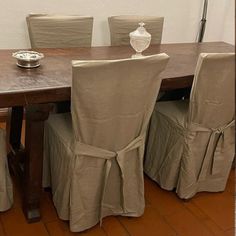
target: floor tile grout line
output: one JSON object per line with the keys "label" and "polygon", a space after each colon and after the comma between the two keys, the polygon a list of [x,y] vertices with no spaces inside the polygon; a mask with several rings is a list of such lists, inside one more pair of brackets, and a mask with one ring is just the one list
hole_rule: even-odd
{"label": "floor tile grout line", "polygon": [[[165,217],[168,216],[172,215],[173,214],[163,215],[162,215],[158,209],[154,206],[151,205],[151,206],[158,214],[163,221],[174,231],[176,236],[178,236],[178,233],[173,226],[169,224],[169,223]],[[174,214],[177,212],[173,213]]]}
{"label": "floor tile grout line", "polygon": [[46,224],[43,222],[44,227],[46,228],[46,232],[47,232],[49,236],[51,236],[51,234],[48,229]]}
{"label": "floor tile grout line", "polygon": [[222,232],[227,233],[227,231],[234,230],[234,233],[236,233],[236,226],[234,227],[233,227]]}
{"label": "floor tile grout line", "polygon": [[193,215],[197,218],[198,222],[199,222],[203,225],[205,226],[205,227],[209,232],[214,234],[214,232],[210,229],[208,225],[206,225],[204,220],[209,220],[214,223],[214,224],[217,228],[220,231],[224,232],[224,230],[222,230],[216,222],[208,215],[201,209],[192,201],[192,204],[202,212],[206,217],[205,219],[200,219],[197,215],[193,214],[193,212],[184,205],[185,208]]}
{"label": "floor tile grout line", "polygon": [[107,236],[109,236],[102,225],[99,226],[105,234]]}
{"label": "floor tile grout line", "polygon": [[127,232],[128,236],[135,236],[131,234],[126,227],[120,220],[118,216],[116,217],[121,226],[123,227],[126,232]]}
{"label": "floor tile grout line", "polygon": [[0,217],[0,223],[2,227],[4,235],[5,236],[7,236],[7,234],[3,223],[1,219],[1,215]]}
{"label": "floor tile grout line", "polygon": [[[161,214],[160,210],[155,206],[154,207],[150,201],[150,207],[152,207],[158,214],[165,223],[175,232],[176,236],[178,236],[178,235],[177,231],[173,228],[173,226],[169,224],[169,223],[166,219],[165,217],[169,216],[173,214],[175,214],[179,211],[177,211],[174,213],[168,214],[164,214],[166,215]],[[182,201],[180,204],[183,205]]]}

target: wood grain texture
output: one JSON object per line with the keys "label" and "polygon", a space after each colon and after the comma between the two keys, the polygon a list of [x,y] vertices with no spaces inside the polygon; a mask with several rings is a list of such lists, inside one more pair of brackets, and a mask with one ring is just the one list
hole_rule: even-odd
{"label": "wood grain texture", "polygon": [[[17,67],[15,59],[10,55],[16,50],[0,50],[0,107],[7,107],[39,103],[52,102],[70,100],[70,92],[72,72],[71,67],[71,60],[113,59],[129,58],[134,52],[130,46],[118,46],[114,47],[101,47],[81,48],[59,49],[40,49],[37,51],[44,53],[45,58],[41,60],[41,66],[34,69],[25,69]],[[161,90],[168,90],[187,87],[191,86],[195,68],[198,57],[201,52],[234,52],[234,46],[221,42],[211,42],[207,43],[189,43],[152,45],[145,51],[145,55],[155,54],[165,52],[171,57],[165,70],[161,75],[162,80]]]}

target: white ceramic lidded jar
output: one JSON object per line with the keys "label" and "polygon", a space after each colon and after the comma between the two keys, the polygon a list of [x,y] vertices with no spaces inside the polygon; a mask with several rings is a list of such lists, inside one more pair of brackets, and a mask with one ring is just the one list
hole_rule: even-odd
{"label": "white ceramic lidded jar", "polygon": [[132,58],[143,57],[142,52],[149,47],[151,40],[151,34],[148,33],[144,27],[145,24],[142,21],[140,24],[139,22],[139,27],[134,31],[129,34],[130,38],[130,43],[133,48],[136,52],[136,54],[132,55]]}

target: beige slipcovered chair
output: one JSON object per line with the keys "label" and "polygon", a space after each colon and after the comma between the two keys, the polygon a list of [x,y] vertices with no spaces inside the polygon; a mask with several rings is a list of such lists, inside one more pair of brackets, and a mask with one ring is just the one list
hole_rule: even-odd
{"label": "beige slipcovered chair", "polygon": [[45,125],[45,147],[43,185],[52,187],[53,200],[59,216],[62,220],[70,220],[70,228],[72,232],[82,231],[89,228],[102,221],[103,217],[110,215],[117,215],[138,217],[144,213],[143,159],[144,143],[147,126],[153,109],[161,82],[159,75],[165,68],[169,57],[165,54],[160,54],[137,59],[106,60],[96,61],[73,61],[73,72],[71,106],[71,113],[57,114],[51,115]]}
{"label": "beige slipcovered chair", "polygon": [[[91,47],[92,37],[93,21],[93,17],[87,16],[65,15],[34,14],[30,14],[26,18],[31,45],[32,49],[39,48],[59,48],[82,47]],[[67,102],[59,102],[54,108],[53,112],[64,112],[69,110],[70,103],[66,101]]]}
{"label": "beige slipcovered chair", "polygon": [[151,39],[151,44],[161,44],[164,17],[148,16],[123,15],[119,15],[121,16],[112,16],[108,18],[109,27],[110,29],[110,33],[111,45],[114,46],[125,45],[129,45],[130,43],[129,33],[133,31],[139,26],[138,23],[143,22],[145,23],[145,27],[147,31],[151,34],[152,38]]}
{"label": "beige slipcovered chair", "polygon": [[26,18],[31,45],[32,48],[57,48],[80,47],[90,47],[92,39],[93,17],[87,16],[81,16],[59,15],[37,14],[30,14]]}
{"label": "beige slipcovered chair", "polygon": [[6,147],[6,142],[5,131],[1,129],[0,130],[0,211],[4,211],[9,209],[12,206],[13,202],[13,189],[11,180],[8,168],[7,156]]}
{"label": "beige slipcovered chair", "polygon": [[146,174],[155,181],[163,188],[167,190],[171,190],[175,189],[179,197],[184,199],[188,199],[194,196],[197,192],[204,191],[214,192],[223,191],[225,187],[234,156],[235,135],[234,131],[235,125],[235,106],[234,99],[235,77],[234,72],[235,54],[231,53],[213,54],[201,54],[198,61],[190,97],[190,100],[184,100],[168,102],[158,102],[155,108],[151,119],[144,168]]}

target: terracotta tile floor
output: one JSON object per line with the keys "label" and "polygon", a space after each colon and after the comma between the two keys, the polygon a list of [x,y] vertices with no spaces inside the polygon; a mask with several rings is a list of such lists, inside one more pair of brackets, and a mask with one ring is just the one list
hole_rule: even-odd
{"label": "terracotta tile floor", "polygon": [[28,224],[25,219],[21,209],[21,195],[13,177],[14,187],[14,204],[13,208],[6,212],[0,214],[0,236],[69,236],[73,235],[92,236],[176,236],[235,236],[234,221],[235,183],[235,170],[232,170],[230,174],[226,189],[223,193],[199,193],[189,201],[183,201],[178,198],[175,193],[162,190],[152,181],[146,177],[145,180],[145,187],[146,209],[144,215],[139,218],[117,217],[109,217],[105,218],[101,227],[98,225],[82,233],[70,233],[67,222],[62,221],[58,218],[51,199],[50,192],[42,192],[42,219],[39,223]]}
{"label": "terracotta tile floor", "polygon": [[104,236],[169,236],[173,235],[180,236],[234,236],[234,192],[233,192],[235,180],[234,171],[232,169],[226,189],[224,193],[203,193],[197,194],[194,198],[189,201],[183,201],[178,198],[175,193],[162,190],[156,184],[146,177],[145,179],[146,199],[146,209],[144,215],[139,218],[117,217],[109,217],[105,218],[101,227],[98,225],[82,233],[70,233],[67,222],[62,221],[58,218],[52,202],[50,192],[42,192],[42,219],[39,223],[28,224],[25,219],[21,209],[21,196],[18,187],[14,183],[14,198],[15,202],[13,208],[6,212],[0,214],[0,236],[67,236],[71,235]]}

